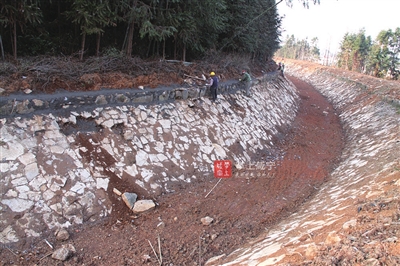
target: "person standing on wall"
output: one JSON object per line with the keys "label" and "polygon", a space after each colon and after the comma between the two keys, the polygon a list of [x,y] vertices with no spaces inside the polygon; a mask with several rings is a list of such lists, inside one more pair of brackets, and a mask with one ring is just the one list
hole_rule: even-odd
{"label": "person standing on wall", "polygon": [[218,78],[215,74],[215,72],[211,72],[210,75],[210,77],[206,86],[210,87],[211,94],[212,98],[212,100],[214,103],[217,99],[218,82],[219,82]]}
{"label": "person standing on wall", "polygon": [[245,86],[246,96],[250,96],[251,77],[249,73],[248,74],[246,70],[244,70],[242,71],[242,75],[241,79],[238,80],[242,82],[246,85]]}
{"label": "person standing on wall", "polygon": [[279,62],[278,65],[277,71],[278,70],[283,77],[284,75],[284,69],[285,67],[284,62]]}

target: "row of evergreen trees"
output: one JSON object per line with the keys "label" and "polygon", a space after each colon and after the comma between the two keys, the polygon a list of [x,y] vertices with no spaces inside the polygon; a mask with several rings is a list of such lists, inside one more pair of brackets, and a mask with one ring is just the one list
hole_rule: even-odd
{"label": "row of evergreen trees", "polygon": [[[334,55],[333,65],[344,69],[358,72],[382,78],[399,79],[400,63],[400,27],[393,30],[382,30],[374,40],[370,36],[366,36],[364,28],[357,33],[346,33],[341,41],[338,53]],[[310,43],[309,39],[298,40],[292,35],[287,37],[282,46],[276,53],[276,57],[280,57],[317,62],[321,62],[320,51],[317,46],[318,38],[313,38]],[[328,57],[330,51],[326,51],[324,56]],[[324,65],[328,60],[328,58],[322,59]]]}
{"label": "row of evergreen trees", "polygon": [[340,45],[340,50],[337,63],[338,67],[371,75],[382,78],[399,79],[400,63],[400,28],[396,28],[395,30],[384,30],[380,32],[373,42],[371,37],[365,35],[365,30],[363,29],[356,33],[346,33]]}
{"label": "row of evergreen trees", "polygon": [[308,39],[296,39],[294,35],[285,37],[287,38],[283,43],[282,47],[277,51],[275,55],[279,57],[294,59],[299,60],[304,60],[314,62],[318,62],[320,59],[320,51],[318,47],[318,38],[312,38],[310,42]]}
{"label": "row of evergreen trees", "polygon": [[14,57],[49,54],[54,55],[69,55],[78,54],[81,60],[85,56],[97,55],[117,52],[127,56],[156,57],[183,60],[195,59],[210,50],[247,54],[255,58],[266,60],[270,58],[279,47],[279,40],[281,20],[277,13],[275,0],[113,0],[0,0],[0,42],[2,50]]}

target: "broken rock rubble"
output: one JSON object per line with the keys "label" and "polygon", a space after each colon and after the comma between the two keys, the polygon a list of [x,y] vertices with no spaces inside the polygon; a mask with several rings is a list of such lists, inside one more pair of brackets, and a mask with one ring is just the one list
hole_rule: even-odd
{"label": "broken rock rubble", "polygon": [[121,197],[129,209],[133,211],[134,213],[138,213],[145,212],[152,209],[156,206],[154,202],[151,200],[138,200],[137,202],[137,194],[128,192],[126,192],[121,195]]}

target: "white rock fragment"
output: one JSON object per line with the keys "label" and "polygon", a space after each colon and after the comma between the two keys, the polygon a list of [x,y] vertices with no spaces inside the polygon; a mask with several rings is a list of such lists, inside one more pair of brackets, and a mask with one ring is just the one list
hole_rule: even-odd
{"label": "white rock fragment", "polygon": [[57,240],[60,241],[64,241],[68,240],[70,236],[68,232],[65,228],[60,228],[62,229],[57,230],[55,234]]}
{"label": "white rock fragment", "polygon": [[10,164],[8,163],[0,163],[0,172],[4,173],[5,172],[9,171],[10,169]]}
{"label": "white rock fragment", "polygon": [[34,191],[38,191],[40,190],[40,186],[48,182],[47,181],[43,176],[42,176],[40,175],[38,176],[29,182],[29,184],[33,189]]}
{"label": "white rock fragment", "polygon": [[26,165],[36,162],[36,158],[35,155],[30,152],[29,152],[25,154],[24,154],[18,158],[20,162],[26,166]]}
{"label": "white rock fragment", "polygon": [[81,113],[81,116],[86,119],[89,118],[93,117],[92,116],[92,114],[86,111],[85,111]]}
{"label": "white rock fragment", "polygon": [[93,180],[93,179],[90,173],[87,169],[79,169],[77,172],[77,173],[80,177],[81,181],[86,183],[88,182],[92,182]]}
{"label": "white rock fragment", "polygon": [[215,143],[211,144],[214,146],[215,150],[215,152],[219,158],[220,159],[225,159],[227,155],[226,154],[225,150],[219,145]]}
{"label": "white rock fragment", "polygon": [[110,119],[105,121],[102,123],[102,127],[103,126],[107,128],[112,128],[115,124],[114,120]]}
{"label": "white rock fragment", "polygon": [[1,202],[6,205],[14,212],[21,212],[29,210],[34,204],[34,202],[29,200],[17,198],[13,198],[15,199],[3,199]]}
{"label": "white rock fragment", "polygon": [[201,223],[206,226],[210,225],[213,221],[213,218],[212,218],[208,216],[201,218]]}
{"label": "white rock fragment", "polygon": [[9,225],[4,230],[0,232],[0,243],[2,243],[4,244],[18,242],[19,240],[15,231],[12,227],[13,226]]}
{"label": "white rock fragment", "polygon": [[1,160],[10,161],[16,160],[18,157],[24,154],[24,148],[21,144],[17,143],[9,143],[9,148],[7,149],[2,146],[4,145],[0,145],[0,152]]}
{"label": "white rock fragment", "polygon": [[64,245],[60,248],[55,250],[52,255],[52,258],[56,260],[64,261],[68,259],[71,255],[73,255],[76,251],[73,245],[71,244],[67,244],[69,245]]}
{"label": "white rock fragment", "polygon": [[13,186],[19,186],[24,185],[28,183],[27,179],[25,177],[21,177],[19,178],[13,179],[11,182]]}
{"label": "white rock fragment", "polygon": [[149,156],[148,155],[145,151],[141,150],[140,149],[136,155],[136,165],[140,166],[147,165],[148,163],[147,161]]}
{"label": "white rock fragment", "polygon": [[140,115],[140,116],[142,120],[142,121],[147,119],[147,117],[148,117],[146,112],[142,111]]}
{"label": "white rock fragment", "polygon": [[109,179],[107,178],[97,178],[96,181],[96,188],[99,189],[105,189],[103,190],[107,191],[109,182]]}
{"label": "white rock fragment", "polygon": [[6,192],[8,193],[5,193],[6,198],[7,197],[14,198],[18,196],[18,195],[17,191],[11,189]]}
{"label": "white rock fragment", "polygon": [[162,119],[164,120],[160,120],[159,122],[164,129],[170,129],[171,127],[171,121],[169,120]]}
{"label": "white rock fragment", "polygon": [[148,140],[143,136],[141,136],[140,139],[143,145],[144,145],[148,144]]}
{"label": "white rock fragment", "polygon": [[85,186],[86,188],[85,184],[81,183],[82,182],[78,182],[70,189],[73,193],[74,192],[78,194],[83,194],[85,190]]}
{"label": "white rock fragment", "polygon": [[28,181],[32,181],[39,173],[39,169],[37,163],[33,163],[28,165],[25,167],[25,174]]}
{"label": "white rock fragment", "polygon": [[157,154],[157,157],[160,162],[162,162],[168,159],[168,157],[167,157],[163,154]]}
{"label": "white rock fragment", "polygon": [[154,173],[152,170],[148,169],[144,169],[141,171],[141,175],[145,182],[148,183],[152,177],[153,177]]}
{"label": "white rock fragment", "polygon": [[140,200],[135,203],[133,208],[132,209],[133,212],[135,213],[139,213],[147,211],[153,209],[155,207],[155,203],[151,200]]}
{"label": "white rock fragment", "polygon": [[122,195],[122,191],[121,193],[117,188],[113,188],[113,194],[114,192],[117,196],[121,196]]}
{"label": "white rock fragment", "polygon": [[203,145],[205,146],[200,146],[200,150],[204,153],[206,154],[210,154],[214,148],[213,146],[209,146]]}
{"label": "white rock fragment", "polygon": [[58,145],[53,145],[55,146],[51,146],[50,149],[51,153],[58,154],[63,154],[65,150],[64,148]]}
{"label": "white rock fragment", "polygon": [[130,175],[134,177],[134,176],[138,175],[139,172],[138,171],[136,165],[131,165],[133,166],[127,166],[125,172]]}

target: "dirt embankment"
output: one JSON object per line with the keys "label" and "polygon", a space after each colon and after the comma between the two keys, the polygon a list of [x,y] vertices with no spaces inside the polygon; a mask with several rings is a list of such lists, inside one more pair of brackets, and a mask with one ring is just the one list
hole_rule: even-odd
{"label": "dirt embankment", "polygon": [[137,88],[141,86],[148,88],[155,88],[161,86],[165,86],[189,84],[204,84],[203,75],[207,76],[212,70],[220,77],[221,81],[236,80],[240,77],[242,69],[246,69],[255,77],[276,69],[274,60],[267,63],[253,63],[246,59],[222,55],[209,56],[209,60],[194,62],[184,62],[172,60],[160,60],[146,61],[138,58],[106,57],[98,57],[90,58],[84,61],[80,61],[72,57],[61,58],[43,57],[22,59],[16,63],[6,62],[0,65],[0,94],[7,95],[20,92],[31,93],[54,93],[60,90],[69,91],[87,91],[98,90],[103,88],[114,89]]}

